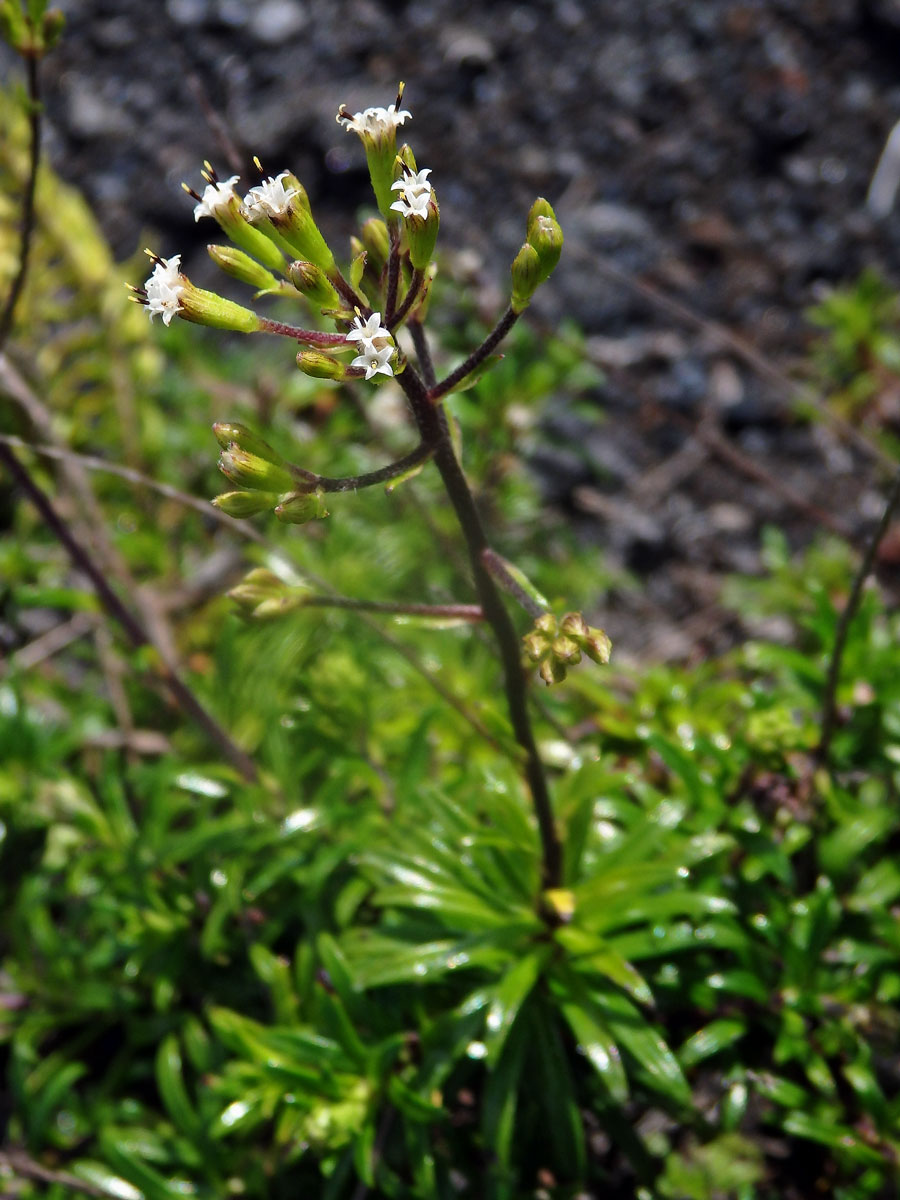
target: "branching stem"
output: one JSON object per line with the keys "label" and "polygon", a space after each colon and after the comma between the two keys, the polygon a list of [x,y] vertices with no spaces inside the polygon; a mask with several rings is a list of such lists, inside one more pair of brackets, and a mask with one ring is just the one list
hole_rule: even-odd
{"label": "branching stem", "polygon": [[520,314],[515,312],[509,307],[485,340],[466,360],[441,382],[430,388],[428,397],[432,400],[438,399],[449,392],[486,359],[510,330]]}
{"label": "branching stem", "polygon": [[399,477],[423,462],[432,455],[433,449],[423,442],[410,453],[398,460],[374,471],[355,476],[343,477],[328,477],[319,475],[295,466],[290,467],[291,473],[298,479],[298,490],[311,492],[319,490],[330,493],[359,490],[386,482]]}

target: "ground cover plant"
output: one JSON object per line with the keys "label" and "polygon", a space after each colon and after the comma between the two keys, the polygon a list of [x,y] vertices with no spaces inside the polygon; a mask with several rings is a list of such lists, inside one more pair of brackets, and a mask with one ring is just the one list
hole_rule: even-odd
{"label": "ground cover plant", "polygon": [[[27,53],[32,124],[4,160],[10,275],[3,451],[11,535],[4,543],[4,614],[18,649],[2,690],[0,779],[5,1189],[15,1196],[630,1196],[661,1197],[890,1196],[897,1182],[898,1065],[897,783],[900,731],[897,617],[864,582],[898,488],[861,562],[841,543],[821,544],[798,562],[769,534],[767,578],[733,583],[735,609],[788,620],[790,643],[750,642],[724,659],[698,666],[616,670],[603,635],[573,613],[598,603],[597,565],[543,514],[521,468],[523,398],[591,383],[575,329],[544,345],[515,327],[503,363],[491,356],[559,255],[560,232],[549,204],[537,202],[512,271],[510,309],[476,352],[427,342],[424,305],[466,304],[432,274],[438,186],[396,140],[403,105],[339,117],[364,140],[377,203],[341,276],[295,180],[284,174],[251,186],[245,202],[210,170],[194,203],[244,245],[213,256],[253,289],[311,304],[311,329],[192,288],[172,255],[134,295],[167,325],[157,332],[116,298],[121,281],[79,199],[46,173],[28,214],[38,138],[37,65],[58,31],[36,3],[4,6],[8,36]],[[277,334],[261,358],[200,324]],[[147,584],[201,577],[201,585],[161,610]],[[413,412],[378,411],[378,377],[398,382]],[[229,486],[213,510],[202,498],[217,491],[211,421]],[[25,256],[14,202],[25,193]]]}

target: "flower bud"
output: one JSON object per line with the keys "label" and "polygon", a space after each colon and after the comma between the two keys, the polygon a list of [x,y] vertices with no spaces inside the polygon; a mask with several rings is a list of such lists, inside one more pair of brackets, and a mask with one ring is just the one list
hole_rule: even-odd
{"label": "flower bud", "polygon": [[339,308],[341,303],[339,295],[320,267],[309,261],[297,260],[292,263],[288,270],[288,277],[296,289],[308,298],[310,303],[322,309],[330,309]]}
{"label": "flower bud", "polygon": [[274,508],[279,499],[279,494],[256,491],[233,491],[218,495],[212,500],[212,504],[223,512],[232,517],[238,519],[246,518]]}
{"label": "flower bud", "polygon": [[314,492],[294,492],[284,497],[274,510],[277,518],[286,523],[304,524],[314,519],[320,519],[329,515],[324,507],[322,491]]}
{"label": "flower bud", "polygon": [[228,592],[228,595],[246,615],[259,619],[264,619],[276,617],[302,606],[305,602],[306,588],[288,585],[272,572],[264,568],[255,568],[246,575],[242,582]]}
{"label": "flower bud", "polygon": [[231,443],[228,448],[222,451],[218,463],[219,469],[234,483],[241,487],[256,491],[275,492],[279,493],[289,491],[294,487],[296,482],[290,472],[280,465],[266,460],[244,450],[236,443]]}
{"label": "flower bud", "polygon": [[561,636],[554,639],[550,646],[552,656],[558,661],[570,665],[578,664],[581,660],[582,655],[578,645],[573,639]]}
{"label": "flower bud", "polygon": [[526,224],[526,227],[528,231],[526,240],[531,241],[531,230],[534,223],[539,216],[549,217],[554,220],[556,219],[554,210],[547,200],[542,197],[538,197],[534,202],[529,211]]}
{"label": "flower bud", "polygon": [[539,261],[539,283],[545,282],[557,265],[561,254],[563,243],[563,236],[561,228],[554,218],[540,214],[529,228],[528,242],[536,251]]}
{"label": "flower bud", "polygon": [[588,636],[589,628],[582,614],[578,612],[572,612],[565,615],[560,622],[560,629],[562,633],[570,637],[577,638],[583,638]]}
{"label": "flower bud", "polygon": [[609,662],[612,646],[610,638],[600,629],[591,628],[582,645],[584,652],[591,660],[600,665],[604,665]]}
{"label": "flower bud", "polygon": [[267,269],[243,251],[231,246],[211,244],[207,246],[207,251],[214,262],[227,274],[257,289],[258,293],[280,291],[281,284]]}
{"label": "flower bud", "polygon": [[541,265],[539,255],[533,246],[527,242],[522,245],[511,267],[512,285],[511,307],[515,313],[521,313],[527,306],[540,281]]}
{"label": "flower bud", "polygon": [[566,679],[567,669],[565,665],[552,658],[548,658],[541,663],[539,671],[540,676],[547,686],[561,682]]}
{"label": "flower bud", "polygon": [[297,356],[298,365],[303,372],[314,378],[336,380],[342,380],[346,376],[347,366],[326,354],[319,351],[308,350],[300,352]]}
{"label": "flower bud", "polygon": [[227,450],[234,444],[247,453],[252,454],[268,462],[285,467],[285,460],[267,442],[241,423],[225,421],[215,423],[212,427],[215,438],[222,448]]}

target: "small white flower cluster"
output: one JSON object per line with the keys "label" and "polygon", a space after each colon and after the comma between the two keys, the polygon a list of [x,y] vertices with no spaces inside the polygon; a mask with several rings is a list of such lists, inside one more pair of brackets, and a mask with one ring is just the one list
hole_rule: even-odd
{"label": "small white flower cluster", "polygon": [[413,115],[407,110],[397,110],[396,105],[391,103],[386,109],[382,107],[371,107],[350,116],[343,108],[338,112],[336,119],[348,131],[354,132],[363,138],[380,141],[391,134],[399,126],[403,125]]}
{"label": "small white flower cluster", "polygon": [[167,259],[157,259],[153,270],[145,285],[146,305],[150,319],[155,315],[161,315],[165,326],[169,325],[172,319],[182,308],[180,297],[184,289],[180,268],[180,254]]}
{"label": "small white flower cluster", "polygon": [[[255,214],[272,217],[282,214],[286,211],[291,198],[297,193],[293,185],[286,186],[284,181],[290,172],[284,171],[277,176],[264,179],[260,184],[250,189],[243,201],[243,207],[248,215]],[[235,175],[224,181],[213,180],[209,182],[194,209],[194,221],[206,216],[215,218],[217,209],[226,207],[235,193],[234,186],[240,178]]]}
{"label": "small white flower cluster", "polygon": [[347,335],[347,340],[358,342],[359,355],[351,362],[350,366],[365,368],[365,379],[370,379],[377,373],[394,376],[390,361],[395,349],[389,330],[381,325],[381,312],[375,312],[364,322],[359,315],[354,318],[353,327]]}
{"label": "small white flower cluster", "polygon": [[426,219],[433,185],[426,179],[431,169],[426,168],[416,172],[406,170],[404,177],[395,181],[391,186],[391,191],[400,191],[400,197],[389,207],[406,218],[415,217]]}

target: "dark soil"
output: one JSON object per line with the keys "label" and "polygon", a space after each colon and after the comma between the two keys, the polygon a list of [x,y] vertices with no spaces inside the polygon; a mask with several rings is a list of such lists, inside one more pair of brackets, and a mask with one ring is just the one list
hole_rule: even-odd
{"label": "dark soil", "polygon": [[593,424],[569,411],[564,396],[550,406],[546,445],[534,463],[547,493],[610,558],[644,578],[646,599],[597,612],[619,648],[657,657],[699,655],[727,644],[735,633],[714,602],[723,573],[757,570],[760,529],[774,522],[799,546],[829,524],[859,541],[877,516],[885,469],[826,425],[808,427],[791,416],[789,377],[812,335],[803,313],[829,286],[854,279],[867,263],[900,280],[900,210],[877,220],[866,209],[867,188],[888,134],[900,115],[900,3],[896,0],[558,0],[531,3],[393,0],[63,0],[69,34],[45,68],[50,155],[62,175],[85,189],[117,253],[128,256],[143,241],[198,265],[209,230],[194,224],[180,181],[200,186],[199,165],[208,156],[224,173],[241,170],[255,153],[273,173],[288,165],[304,180],[328,234],[345,240],[369,189],[358,145],[335,124],[336,108],[388,103],[403,78],[419,165],[430,164],[440,196],[444,243],[477,250],[486,306],[495,299],[523,233],[523,215],[537,193],[556,204],[567,238],[561,267],[533,310],[548,327],[570,313],[588,333],[590,354],[607,372]]}

